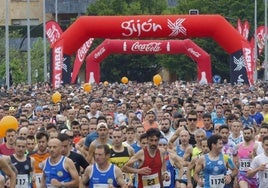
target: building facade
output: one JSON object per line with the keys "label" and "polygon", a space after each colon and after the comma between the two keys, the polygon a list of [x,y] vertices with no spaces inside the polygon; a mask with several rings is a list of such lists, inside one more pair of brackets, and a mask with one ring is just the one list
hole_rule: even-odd
{"label": "building facade", "polygon": [[[43,4],[43,0],[29,0],[29,9],[27,0],[0,0],[1,9],[0,10],[0,26],[4,26],[6,21],[6,2],[8,2],[9,13],[8,16],[9,17],[8,21],[8,25],[19,26],[27,25],[27,18],[30,17],[30,25],[38,25],[43,23],[43,11],[44,9]],[[93,0],[45,0],[46,21],[54,19],[57,17],[60,25],[65,26],[70,24],[72,19],[76,18],[77,16],[84,15],[89,4],[93,2]]]}

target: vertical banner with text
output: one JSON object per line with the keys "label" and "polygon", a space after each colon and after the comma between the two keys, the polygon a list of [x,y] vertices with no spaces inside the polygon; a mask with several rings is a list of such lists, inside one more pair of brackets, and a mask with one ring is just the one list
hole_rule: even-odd
{"label": "vertical banner with text", "polygon": [[[63,54],[59,56],[60,50],[62,54],[63,53],[63,49],[62,43],[59,47],[58,45],[56,50],[53,46],[51,59],[50,74],[51,82],[54,87],[59,84],[54,82],[56,81],[60,82],[60,84],[67,84],[71,82],[71,61],[70,56],[66,55]],[[56,21],[51,20],[46,23],[46,35],[49,41],[51,46],[60,38],[63,32],[59,25]],[[55,67],[55,62],[59,60],[59,57],[61,57],[60,60],[62,62],[57,62],[57,67]],[[55,70],[57,70],[56,72],[62,76],[56,75],[55,74]],[[61,71],[57,69],[61,66]],[[57,76],[57,79],[55,79],[56,77]],[[59,79],[60,77],[60,80],[56,80]],[[54,56],[58,55],[57,56],[57,57]]]}
{"label": "vertical banner with text", "polygon": [[245,59],[243,54],[243,50],[241,49],[231,54],[230,58],[230,82],[233,84],[249,84],[246,67]]}
{"label": "vertical banner with text", "polygon": [[63,59],[63,41],[59,42],[53,47],[52,54],[52,71],[51,69],[52,75],[52,82],[53,88],[59,88],[62,83],[62,77]]}

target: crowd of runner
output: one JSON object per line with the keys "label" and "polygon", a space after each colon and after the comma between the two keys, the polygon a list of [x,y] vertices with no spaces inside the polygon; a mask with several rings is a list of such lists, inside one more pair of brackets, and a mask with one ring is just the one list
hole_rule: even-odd
{"label": "crowd of runner", "polygon": [[[19,130],[7,129],[0,145],[0,187],[36,188],[73,187],[108,188],[116,187],[157,188],[189,188],[193,187],[216,188],[258,188],[268,188],[268,84],[260,82],[253,86],[241,85],[219,84],[201,85],[197,83],[177,81],[172,83],[166,83],[156,86],[152,83],[139,83],[131,82],[127,84],[111,83],[107,85],[99,84],[93,84],[90,92],[84,91],[83,87],[76,85],[63,86],[56,90],[51,89],[48,84],[40,84],[32,87],[20,84],[7,89],[2,87],[0,91],[0,119],[8,115],[16,117],[19,123]],[[61,102],[53,103],[51,97],[57,90],[61,95]]]}

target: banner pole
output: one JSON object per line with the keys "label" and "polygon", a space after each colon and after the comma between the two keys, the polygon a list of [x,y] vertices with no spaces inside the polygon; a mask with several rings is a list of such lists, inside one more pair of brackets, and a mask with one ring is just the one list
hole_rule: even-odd
{"label": "banner pole", "polygon": [[44,82],[48,81],[47,80],[47,51],[46,47],[47,49],[46,42],[46,0],[43,0],[43,40],[44,56],[44,68],[43,66],[44,70]]}
{"label": "banner pole", "polygon": [[9,68],[10,70],[9,63],[10,59],[9,54],[9,0],[6,0],[6,4],[5,19],[5,58],[6,62],[5,60],[6,66],[5,64],[6,68],[6,85],[9,90],[10,85],[9,74],[10,76],[10,72]]}

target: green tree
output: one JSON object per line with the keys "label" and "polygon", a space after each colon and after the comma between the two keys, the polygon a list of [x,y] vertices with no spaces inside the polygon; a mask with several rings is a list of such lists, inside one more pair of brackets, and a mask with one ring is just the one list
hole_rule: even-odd
{"label": "green tree", "polygon": [[[13,83],[22,83],[22,82],[26,83],[27,81],[27,52],[20,49],[19,50],[19,46],[12,48],[10,45],[9,54],[9,63],[11,74],[12,72]],[[44,80],[43,71],[43,57],[44,59],[43,52],[43,42],[42,38],[38,38],[33,44],[31,48],[31,66],[32,70],[31,74],[32,78],[32,83],[36,82],[37,81],[42,81]],[[6,61],[5,56],[5,40],[4,33],[5,35],[4,29],[0,29],[0,81],[2,78],[1,84],[5,84],[6,63],[4,62]],[[15,39],[22,39],[23,34],[21,34],[19,28],[18,30],[14,30],[10,31],[9,36],[10,36],[9,40],[11,41]],[[35,75],[35,70],[39,71],[38,72],[38,77],[36,80]],[[49,48],[49,45],[46,46]],[[49,60],[49,57],[46,58]]]}

